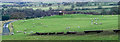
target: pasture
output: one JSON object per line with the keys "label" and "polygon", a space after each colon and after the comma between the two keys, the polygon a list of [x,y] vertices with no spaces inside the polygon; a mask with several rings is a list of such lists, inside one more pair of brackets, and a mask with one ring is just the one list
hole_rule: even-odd
{"label": "pasture", "polygon": [[[31,19],[24,20],[14,21],[16,22],[12,23],[14,28],[14,35],[6,35],[1,38],[4,40],[118,40],[118,36],[117,33],[112,32],[112,30],[118,29],[118,15],[93,15],[77,14],[69,14],[71,15],[66,14],[64,15],[56,15],[44,17]],[[93,34],[77,35],[38,35],[40,36],[33,35],[35,36],[30,36],[30,33],[33,32],[33,33],[38,32],[42,32],[46,33],[51,32],[64,32],[71,31],[82,32],[83,34],[83,31],[87,31],[88,30],[104,30],[109,32],[105,32],[97,34]],[[19,33],[17,31],[23,31]],[[26,34],[23,33],[26,32]]]}

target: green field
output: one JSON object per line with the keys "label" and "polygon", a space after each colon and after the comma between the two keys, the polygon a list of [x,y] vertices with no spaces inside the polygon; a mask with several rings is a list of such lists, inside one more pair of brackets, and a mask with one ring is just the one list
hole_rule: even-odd
{"label": "green field", "polygon": [[[118,15],[90,15],[80,14],[76,14],[66,15],[66,14],[62,16],[59,15],[49,16],[41,18],[37,18],[25,20],[20,20],[13,23],[14,29],[14,33],[16,34],[12,35],[7,35],[3,36],[3,38],[1,39],[6,40],[118,40],[118,35],[116,33],[112,32],[112,30],[117,29],[118,29]],[[75,31],[83,33],[83,31],[87,31],[85,30],[104,30],[109,32],[105,32],[97,34],[93,34],[77,35],[47,35],[33,36],[29,36],[31,31],[35,32],[33,33],[38,32],[64,32],[71,31]],[[92,21],[98,23],[97,25],[95,24],[91,24],[92,22],[90,21],[94,20]],[[24,31],[22,33],[18,33],[15,31]],[[97,21],[93,19],[95,18],[99,19]],[[65,29],[69,27],[70,27],[69,29]],[[27,29],[28,30],[26,31],[23,30]],[[25,31],[26,33],[27,32],[27,34],[24,34]],[[102,24],[102,25],[100,24],[101,22]]]}

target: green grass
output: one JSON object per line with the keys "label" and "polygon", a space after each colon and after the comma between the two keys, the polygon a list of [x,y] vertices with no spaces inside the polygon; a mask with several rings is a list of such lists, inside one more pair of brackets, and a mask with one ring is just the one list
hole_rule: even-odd
{"label": "green grass", "polygon": [[[11,35],[3,36],[3,40],[14,40],[12,39],[17,40],[118,40],[118,36],[117,34],[103,35],[107,33],[94,34],[82,35],[54,35],[38,36],[28,36],[30,31],[39,32],[62,32],[73,31],[82,32],[88,30],[102,30],[111,31],[115,29],[118,29],[118,17],[117,15],[111,16],[113,15],[102,15],[104,16],[100,15],[93,15],[77,14],[72,14],[70,15],[62,15],[64,16],[57,15],[53,16],[49,16],[42,18],[35,18],[34,20],[32,19],[24,20],[20,20],[13,23],[14,27],[14,31],[15,35]],[[18,31],[24,31],[26,27],[27,31],[27,34],[19,33],[15,32]],[[98,25],[92,24],[91,25],[91,20],[93,20],[93,22],[97,22],[98,24]],[[98,18],[100,19],[96,21],[92,18]],[[101,25],[98,23],[102,22],[102,25]],[[70,29],[65,29],[68,27],[70,27]],[[80,26],[80,28],[77,27]],[[24,23],[22,22],[25,21]]]}

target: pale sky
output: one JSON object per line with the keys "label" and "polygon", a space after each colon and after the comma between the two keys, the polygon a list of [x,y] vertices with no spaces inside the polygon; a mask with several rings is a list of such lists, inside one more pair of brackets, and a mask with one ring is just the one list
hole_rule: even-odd
{"label": "pale sky", "polygon": [[[2,0],[3,3],[4,2],[86,2],[90,1],[103,2],[116,2],[120,1],[120,0]],[[1,1],[1,0],[0,0],[0,1]]]}

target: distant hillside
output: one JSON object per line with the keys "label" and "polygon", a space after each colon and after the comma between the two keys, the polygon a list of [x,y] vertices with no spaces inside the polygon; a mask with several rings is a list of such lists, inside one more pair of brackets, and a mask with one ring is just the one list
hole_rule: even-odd
{"label": "distant hillside", "polygon": [[61,1],[55,0],[0,0],[0,1],[5,2],[116,2],[120,1],[120,0],[59,0]]}

